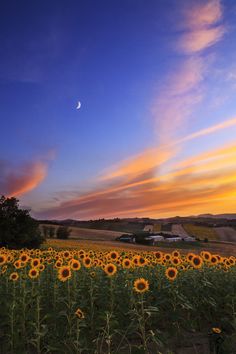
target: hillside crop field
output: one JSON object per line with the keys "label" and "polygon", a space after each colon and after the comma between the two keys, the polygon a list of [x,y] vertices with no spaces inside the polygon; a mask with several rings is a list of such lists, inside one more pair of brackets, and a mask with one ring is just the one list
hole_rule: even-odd
{"label": "hillside crop field", "polygon": [[179,350],[194,350],[197,338],[199,353],[209,353],[209,348],[215,353],[233,353],[236,346],[235,330],[236,284],[236,260],[235,256],[225,257],[204,251],[199,255],[193,253],[181,254],[176,250],[169,253],[157,251],[111,250],[91,247],[78,249],[8,250],[3,247],[0,251],[0,265],[1,269],[0,286],[1,319],[0,344],[0,352],[6,354],[15,353],[19,354],[74,353],[120,354],[133,353],[187,353]]}
{"label": "hillside crop field", "polygon": [[183,224],[183,227],[185,231],[190,235],[188,236],[193,236],[200,239],[200,240],[204,240],[206,238],[209,240],[219,240],[219,236],[215,230],[215,229],[210,227],[197,225],[191,224]]}

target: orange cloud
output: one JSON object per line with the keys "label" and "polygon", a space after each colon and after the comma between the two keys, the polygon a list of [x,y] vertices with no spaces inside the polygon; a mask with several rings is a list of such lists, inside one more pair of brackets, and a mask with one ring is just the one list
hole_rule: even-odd
{"label": "orange cloud", "polygon": [[233,119],[225,120],[225,121],[207,128],[191,134],[179,140],[178,143],[179,143],[195,139],[196,138],[204,136],[227,128],[232,127],[236,125],[236,118],[231,118]]}
{"label": "orange cloud", "polygon": [[47,163],[39,161],[37,162],[24,163],[17,167],[3,160],[0,164],[1,164],[2,175],[0,181],[0,194],[6,195],[8,197],[18,197],[32,190],[38,186],[45,178],[47,174]]}
{"label": "orange cloud", "polygon": [[172,157],[173,157],[174,153],[171,149],[151,148],[135,156],[128,159],[122,163],[121,163],[116,167],[112,168],[111,171],[106,173],[102,178],[102,180],[106,180],[114,178],[118,178],[126,176],[128,178],[135,178],[133,177],[147,172],[154,169],[161,165],[167,161]]}
{"label": "orange cloud", "polygon": [[217,212],[232,211],[232,207],[236,194],[236,168],[235,164],[236,150],[236,145],[232,145],[206,152],[205,154],[200,154],[189,160],[185,160],[177,166],[173,164],[170,168],[170,173],[163,175],[156,175],[156,169],[149,170],[149,174],[144,174],[137,177],[133,176],[133,180],[128,180],[126,175],[122,176],[123,183],[115,177],[112,180],[112,185],[107,185],[108,181],[104,181],[103,187],[93,193],[83,195],[63,203],[57,207],[38,213],[38,216],[45,216],[55,218],[73,217],[82,218],[142,216],[162,217],[177,214],[187,214],[190,210],[191,213],[213,211],[217,203],[221,205],[221,210],[217,204]]}

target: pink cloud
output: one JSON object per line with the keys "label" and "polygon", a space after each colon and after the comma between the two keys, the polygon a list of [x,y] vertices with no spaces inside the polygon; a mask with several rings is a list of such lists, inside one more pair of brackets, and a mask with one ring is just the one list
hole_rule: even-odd
{"label": "pink cloud", "polygon": [[4,195],[8,197],[18,197],[23,195],[29,192],[34,189],[46,178],[47,174],[48,166],[47,162],[40,161],[32,162],[26,162],[16,166],[11,163],[7,161],[0,161],[1,168],[0,189],[0,194]]}
{"label": "pink cloud", "polygon": [[189,54],[194,53],[200,52],[204,50],[218,42],[223,36],[225,33],[225,29],[223,26],[219,26],[215,28],[210,28],[193,31],[185,34],[180,41],[179,46],[180,49]]}

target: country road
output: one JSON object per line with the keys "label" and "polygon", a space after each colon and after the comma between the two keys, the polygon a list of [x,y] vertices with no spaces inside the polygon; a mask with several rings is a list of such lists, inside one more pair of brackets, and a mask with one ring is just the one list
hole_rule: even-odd
{"label": "country road", "polygon": [[236,242],[236,230],[230,227],[217,227],[219,228],[214,228],[216,232],[219,236],[219,238],[221,241]]}

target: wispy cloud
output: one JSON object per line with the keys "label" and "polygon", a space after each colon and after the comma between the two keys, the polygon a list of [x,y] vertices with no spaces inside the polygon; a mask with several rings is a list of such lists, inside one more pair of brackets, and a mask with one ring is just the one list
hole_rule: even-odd
{"label": "wispy cloud", "polygon": [[[65,202],[60,203],[58,207],[43,210],[36,215],[42,217],[62,218],[70,216],[80,218],[148,215],[161,217],[171,213],[181,214],[188,213],[191,207],[191,213],[205,212],[209,207],[212,211],[216,210],[216,201],[220,201],[221,209],[217,206],[217,212],[221,212],[232,209],[232,204],[233,192],[236,191],[236,168],[235,164],[236,156],[236,146],[234,142],[202,153],[183,160],[177,163],[173,160],[170,165],[167,173],[160,173],[159,169],[168,161],[170,161],[172,154],[166,155],[170,157],[163,160],[158,167],[154,164],[148,165],[148,169],[143,169],[141,174],[127,173],[122,164],[116,170],[105,176],[101,183],[100,188],[89,193],[72,198]],[[230,127],[229,122],[233,122],[233,120],[229,120],[224,123],[213,126],[206,129],[203,135],[212,134],[220,129],[225,129]],[[202,137],[202,131],[192,134],[192,139],[196,139]],[[178,146],[175,150],[177,155]],[[168,151],[167,148],[162,151]],[[133,160],[137,161],[138,157]]]}
{"label": "wispy cloud", "polygon": [[29,192],[34,189],[46,178],[48,169],[48,159],[41,159],[43,160],[36,161],[24,162],[20,164],[14,164],[11,162],[5,160],[1,160],[0,163],[1,174],[0,181],[0,193],[8,197],[18,197],[23,195]]}
{"label": "wispy cloud", "polygon": [[186,29],[186,33],[183,34],[179,41],[179,49],[188,54],[192,54],[201,52],[215,44],[222,38],[226,31],[226,29],[224,25],[219,24],[219,22],[222,18],[222,8],[220,0],[212,0],[205,2],[195,2],[195,4],[191,4],[191,8],[185,8],[185,19],[184,26]]}
{"label": "wispy cloud", "polygon": [[[178,214],[203,212],[209,210],[216,211],[216,201],[221,200],[222,211],[227,211],[228,206],[232,207],[232,191],[236,191],[236,168],[234,163],[236,155],[236,146],[218,148],[182,161],[177,164],[173,162],[173,158],[177,156],[181,150],[183,143],[208,135],[235,125],[236,119],[234,118],[185,136],[181,138],[194,108],[202,99],[204,95],[204,80],[209,68],[209,61],[204,51],[219,41],[225,33],[225,27],[218,22],[222,19],[222,7],[219,0],[208,0],[195,3],[191,2],[191,8],[184,8],[184,32],[180,37],[177,49],[183,53],[183,63],[167,77],[153,101],[151,110],[154,118],[154,125],[156,129],[158,144],[154,147],[146,150],[110,168],[100,180],[100,188],[91,192],[65,202],[56,207],[39,212],[38,216],[57,218],[72,217],[80,218],[126,216],[167,216],[174,213]],[[168,162],[168,169],[164,168]],[[221,170],[224,165],[224,174]]]}
{"label": "wispy cloud", "polygon": [[205,154],[197,155],[190,160],[184,160],[178,165],[173,165],[169,173],[150,178],[146,176],[140,176],[132,181],[126,182],[125,178],[123,184],[113,181],[113,186],[109,188],[105,185],[103,190],[88,194],[63,203],[58,207],[43,211],[36,216],[42,216],[62,218],[69,215],[78,218],[126,216],[138,216],[145,215],[161,217],[171,213],[181,214],[186,213],[191,209],[191,213],[210,210],[214,212],[216,201],[220,201],[221,211],[227,210],[228,206],[232,207],[233,191],[236,191],[236,168],[234,163],[236,156],[236,145],[232,145],[220,150],[216,149],[209,151]]}
{"label": "wispy cloud", "polygon": [[202,81],[203,83],[206,65],[200,57],[190,57],[186,59],[176,71],[171,73],[164,83],[162,88],[153,102],[152,111],[153,116],[159,143],[160,144],[170,139],[175,139],[177,134],[181,134],[185,128],[188,117],[190,116],[195,106],[202,100],[203,94]]}

